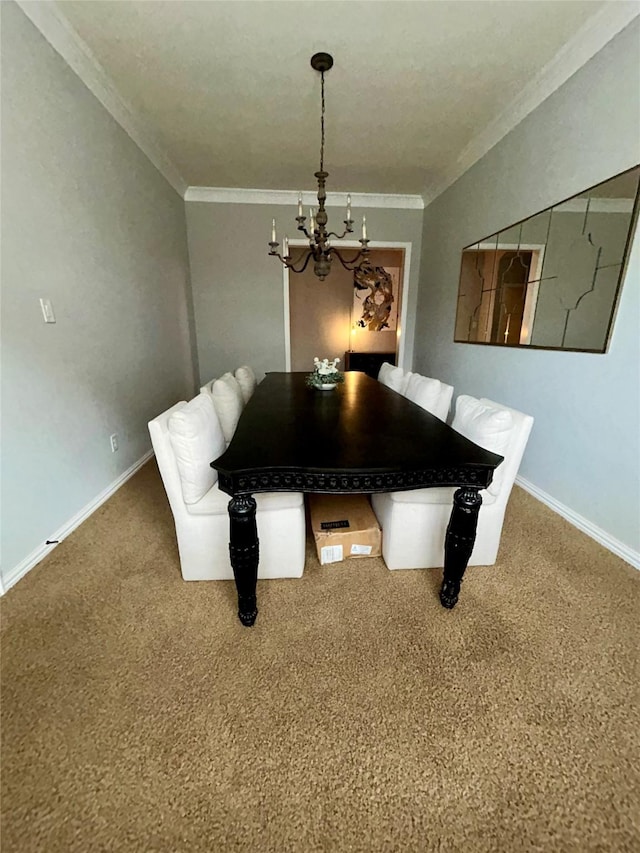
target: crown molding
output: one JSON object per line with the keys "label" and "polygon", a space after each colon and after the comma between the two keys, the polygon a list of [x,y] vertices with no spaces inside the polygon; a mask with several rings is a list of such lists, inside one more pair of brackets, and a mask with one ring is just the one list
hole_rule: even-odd
{"label": "crown molding", "polygon": [[[640,4],[635,0],[608,0],[604,7],[590,19],[497,117],[469,142],[438,183],[426,189],[422,195],[370,194],[352,194],[352,204],[361,208],[422,209],[452,184],[623,29],[640,14]],[[298,192],[250,189],[195,187],[189,186],[155,137],[153,132],[136,111],[122,96],[89,48],[67,21],[55,0],[15,0],[22,11],[178,193],[188,201],[224,203],[277,204],[288,205],[297,203]],[[326,203],[327,207],[346,206],[346,193],[333,193]],[[302,199],[305,206],[318,203],[315,193],[305,192]]]}
{"label": "crown molding", "polygon": [[468,170],[536,108],[562,85],[640,14],[640,4],[635,0],[608,0],[601,10],[589,19],[507,106],[504,110],[467,144],[450,168],[446,170],[441,181],[426,189],[423,194],[425,205],[429,204]]}
{"label": "crown molding", "polygon": [[[192,202],[279,205],[298,205],[298,191],[290,190],[275,190],[189,186],[184,195],[185,201]],[[424,209],[424,199],[418,195],[351,193],[352,208],[365,208],[410,209],[419,210]],[[329,195],[325,203],[325,207],[346,207],[347,192],[336,192]],[[302,196],[304,208],[318,205],[317,191],[303,191]]]}
{"label": "crown molding", "polygon": [[155,138],[153,132],[143,122],[135,110],[122,96],[90,49],[61,13],[55,0],[15,0],[22,11],[117,122],[182,198],[187,187],[187,183]]}

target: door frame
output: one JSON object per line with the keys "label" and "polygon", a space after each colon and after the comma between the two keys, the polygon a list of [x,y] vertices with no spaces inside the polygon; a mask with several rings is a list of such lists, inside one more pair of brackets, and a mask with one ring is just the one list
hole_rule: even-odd
{"label": "door frame", "polygon": [[[397,365],[405,369],[406,356],[405,347],[406,336],[404,332],[406,326],[410,285],[410,270],[412,242],[382,241],[373,241],[368,244],[370,249],[404,249],[403,277],[402,286],[402,301],[399,321],[396,330],[396,343]],[[289,270],[283,266],[284,326],[285,350],[285,371],[291,372],[290,302],[289,297],[290,276]],[[355,240],[338,241],[334,244],[336,248],[361,248],[360,242]],[[290,248],[309,247],[309,241],[305,239],[289,239]]]}

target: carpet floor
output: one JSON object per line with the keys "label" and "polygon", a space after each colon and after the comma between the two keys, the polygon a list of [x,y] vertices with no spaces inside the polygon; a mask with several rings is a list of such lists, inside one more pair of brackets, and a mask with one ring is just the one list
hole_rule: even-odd
{"label": "carpet floor", "polygon": [[448,612],[438,604],[439,571],[387,571],[381,559],[360,558],[321,568],[310,540],[304,578],[259,583],[259,618],[252,630],[239,625],[233,582],[185,583],[180,578],[172,519],[155,465],[152,461],[2,599],[2,852],[146,851],[192,853],[222,851],[441,851],[640,851],[640,731],[638,707],[638,573],[516,487],[506,517],[499,561],[494,567],[468,569],[458,607]]}

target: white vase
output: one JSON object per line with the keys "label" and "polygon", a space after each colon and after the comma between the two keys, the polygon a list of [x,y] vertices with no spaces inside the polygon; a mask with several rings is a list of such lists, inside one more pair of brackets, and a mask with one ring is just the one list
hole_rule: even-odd
{"label": "white vase", "polygon": [[326,382],[318,385],[317,387],[321,390],[331,390],[335,388],[336,387],[336,383],[332,382]]}

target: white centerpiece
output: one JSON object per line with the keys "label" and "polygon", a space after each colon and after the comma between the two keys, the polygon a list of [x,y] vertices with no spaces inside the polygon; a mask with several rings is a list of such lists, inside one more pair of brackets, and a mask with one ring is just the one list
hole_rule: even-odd
{"label": "white centerpiece", "polygon": [[322,390],[330,390],[335,388],[337,384],[344,381],[344,374],[337,368],[340,358],[335,358],[331,361],[327,358],[321,359],[314,357],[314,371],[307,376],[307,384],[312,387]]}

